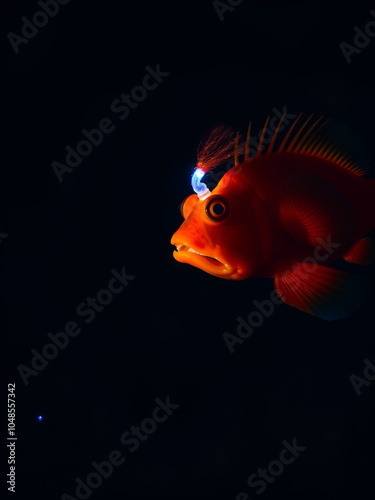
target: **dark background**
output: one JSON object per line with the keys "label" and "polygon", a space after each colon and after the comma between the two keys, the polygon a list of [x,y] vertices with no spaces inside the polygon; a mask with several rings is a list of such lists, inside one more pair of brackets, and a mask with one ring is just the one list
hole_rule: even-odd
{"label": "dark background", "polygon": [[[236,333],[238,315],[245,319],[253,309],[252,301],[268,299],[273,288],[273,280],[251,279],[241,282],[221,280],[173,260],[170,239],[182,221],[178,205],[191,192],[190,179],[200,138],[215,123],[226,123],[245,134],[249,119],[257,132],[274,108],[334,117],[345,146],[368,168],[374,163],[375,78],[374,73],[375,40],[347,63],[338,44],[353,43],[355,25],[364,28],[375,5],[367,2],[264,2],[247,0],[225,13],[222,23],[211,1],[71,1],[15,55],[6,35],[11,31],[21,35],[22,15],[30,19],[39,8],[35,1],[1,1],[1,103],[2,139],[0,232],[9,236],[1,241],[1,310],[4,359],[7,371],[3,386],[16,382],[16,497],[58,499],[65,493],[75,496],[76,476],[84,480],[93,470],[90,462],[107,460],[113,449],[121,451],[126,460],[90,497],[94,499],[165,500],[235,499],[242,490],[253,499],[259,496],[247,483],[247,477],[279,456],[284,439],[308,447],[262,494],[263,499],[364,499],[373,488],[375,383],[357,396],[349,378],[353,373],[363,376],[364,358],[375,360],[373,300],[349,320],[325,322],[283,305],[231,354],[222,337],[225,332]],[[54,161],[64,162],[66,144],[75,148],[85,128],[91,131],[106,116],[117,126],[60,184],[50,164]],[[30,376],[26,387],[17,371],[20,364],[31,367],[31,348],[40,352],[49,341],[47,334],[62,331],[68,321],[76,321],[83,330],[36,376]],[[77,305],[107,286],[111,269],[123,268],[136,278],[88,325],[76,312]],[[167,398],[180,407],[133,454],[119,441],[122,433],[152,415],[156,398]],[[122,122],[110,109],[112,101],[141,83],[147,66],[157,66],[170,75]],[[374,265],[353,270],[374,279]]]}

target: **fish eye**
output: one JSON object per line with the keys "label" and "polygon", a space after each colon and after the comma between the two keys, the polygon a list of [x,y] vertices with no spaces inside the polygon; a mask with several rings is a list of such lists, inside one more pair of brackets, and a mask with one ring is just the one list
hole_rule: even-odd
{"label": "fish eye", "polygon": [[213,221],[218,222],[224,220],[229,214],[229,208],[227,200],[221,196],[214,196],[208,200],[206,207],[206,213],[209,218]]}

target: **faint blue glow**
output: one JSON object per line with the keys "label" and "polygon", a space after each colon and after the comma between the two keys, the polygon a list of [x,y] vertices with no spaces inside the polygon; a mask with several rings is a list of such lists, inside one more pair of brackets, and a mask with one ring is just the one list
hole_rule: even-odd
{"label": "faint blue glow", "polygon": [[191,180],[191,184],[194,191],[198,196],[199,200],[203,200],[208,197],[211,193],[209,189],[207,188],[206,184],[202,183],[201,180],[205,174],[205,173],[202,169],[196,168],[193,173]]}

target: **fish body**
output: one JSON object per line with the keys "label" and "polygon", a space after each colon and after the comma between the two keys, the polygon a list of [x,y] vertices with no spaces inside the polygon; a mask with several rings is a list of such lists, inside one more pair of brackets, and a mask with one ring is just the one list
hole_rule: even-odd
{"label": "fish body", "polygon": [[304,124],[288,146],[286,144],[300,116],[299,115],[277,151],[273,151],[281,120],[266,154],[260,154],[263,135],[256,156],[250,159],[248,153],[249,133],[245,150],[245,159],[241,164],[235,152],[235,166],[224,175],[214,190],[203,200],[195,194],[187,198],[182,209],[185,220],[170,242],[177,247],[173,257],[180,262],[190,264],[218,277],[237,280],[253,277],[274,278],[277,294],[288,304],[321,318],[329,320],[347,317],[359,309],[368,295],[368,286],[360,276],[340,271],[327,266],[341,257],[354,264],[369,264],[375,261],[375,243],[365,236],[375,228],[375,180],[364,178],[365,171],[336,149],[328,146],[313,135],[319,120],[299,139],[310,118]]}

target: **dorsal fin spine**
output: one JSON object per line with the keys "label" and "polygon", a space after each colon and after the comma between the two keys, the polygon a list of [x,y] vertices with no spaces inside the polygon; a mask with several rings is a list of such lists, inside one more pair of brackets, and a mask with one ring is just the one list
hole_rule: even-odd
{"label": "dorsal fin spine", "polygon": [[269,115],[264,126],[261,137],[259,141],[259,143],[257,151],[256,156],[260,156],[261,154],[262,147],[265,133],[270,117]]}
{"label": "dorsal fin spine", "polygon": [[288,152],[292,152],[295,145],[300,135],[307,124],[310,120],[312,118],[313,114],[312,113],[302,125],[291,142],[286,151]]}
{"label": "dorsal fin spine", "polygon": [[290,128],[282,142],[277,152],[282,152],[284,149],[284,147],[293,129],[298,121],[302,115],[302,113],[300,113],[292,124]]}
{"label": "dorsal fin spine", "polygon": [[272,153],[274,144],[279,131],[281,125],[286,115],[286,113],[284,113],[281,118],[278,124],[273,136],[269,147],[267,151],[267,154]]}
{"label": "dorsal fin spine", "polygon": [[245,151],[245,161],[249,160],[250,158],[250,147],[251,129],[251,120],[249,124],[246,140]]}
{"label": "dorsal fin spine", "polygon": [[[313,125],[311,126],[310,127],[301,139],[299,144],[298,144],[294,150],[294,151],[298,152],[300,150],[303,152],[304,147],[305,149],[306,144],[302,148],[302,146],[305,141],[309,136],[315,127],[322,118],[321,116],[319,119],[315,121]],[[309,142],[309,140],[307,140],[307,145]]]}

